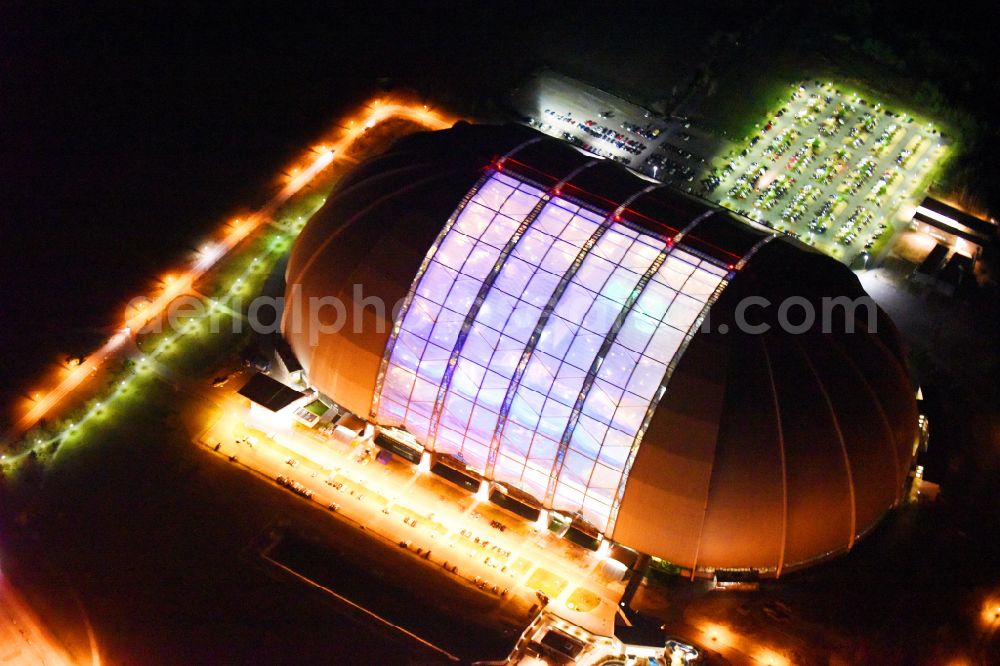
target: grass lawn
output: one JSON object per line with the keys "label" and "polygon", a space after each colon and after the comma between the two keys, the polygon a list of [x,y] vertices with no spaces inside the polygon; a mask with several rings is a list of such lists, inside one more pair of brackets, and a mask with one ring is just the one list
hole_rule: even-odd
{"label": "grass lawn", "polygon": [[532,568],[532,563],[528,560],[522,557],[518,557],[510,568],[516,575],[521,576],[528,572]]}
{"label": "grass lawn", "polygon": [[563,578],[554,574],[543,568],[539,567],[534,572],[528,580],[526,585],[531,588],[539,591],[546,595],[551,599],[557,598],[567,586],[567,581]]}
{"label": "grass lawn", "polygon": [[601,600],[598,595],[582,587],[577,587],[569,596],[567,600],[567,606],[581,612],[590,612],[599,606]]}

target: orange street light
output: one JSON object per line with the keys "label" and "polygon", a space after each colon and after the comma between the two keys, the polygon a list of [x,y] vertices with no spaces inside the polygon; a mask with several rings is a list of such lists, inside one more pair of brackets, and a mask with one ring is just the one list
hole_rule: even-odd
{"label": "orange street light", "polygon": [[[266,207],[246,221],[237,218],[227,223],[230,228],[223,239],[202,248],[200,255],[181,279],[176,279],[179,285],[189,286],[256,227],[267,221],[278,207],[303,188],[323,169],[360,138],[363,132],[388,119],[405,118],[419,122],[431,129],[444,129],[455,120],[440,117],[423,104],[423,111],[415,104],[389,102],[383,106],[381,99],[374,99],[368,105],[372,112],[365,117],[363,130],[350,129],[328,150],[322,145],[324,152],[300,173],[297,166],[293,173],[297,175],[271,201]],[[25,431],[41,419],[68,394],[77,389],[88,375],[88,371],[95,372],[120,346],[122,339],[113,340],[92,354],[85,363],[74,358],[63,367],[69,372],[51,392],[44,395],[32,409],[4,434],[4,438]],[[156,299],[138,303],[135,307],[140,313],[149,309],[148,313],[138,314],[125,322],[127,327],[139,328],[150,321],[169,305],[170,290]],[[355,120],[349,120],[349,127],[354,128]]]}
{"label": "orange street light", "polygon": [[984,601],[980,614],[980,622],[986,627],[990,628],[1000,622],[1000,601],[994,598],[989,598]]}

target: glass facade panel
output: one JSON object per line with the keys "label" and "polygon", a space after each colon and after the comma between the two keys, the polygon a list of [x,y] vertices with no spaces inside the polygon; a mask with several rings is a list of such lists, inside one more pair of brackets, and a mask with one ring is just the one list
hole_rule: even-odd
{"label": "glass facade panel", "polygon": [[[632,291],[665,245],[664,241],[615,225],[602,235],[570,281],[541,334],[538,345],[528,362],[499,442],[500,455],[515,449],[524,450],[526,443],[514,440],[524,436],[524,429],[533,430],[527,455],[520,468],[509,464],[495,474],[496,479],[527,490],[529,473],[550,477],[561,440],[570,421],[571,413],[595,358]],[[606,397],[599,407],[595,401],[593,409],[603,409],[609,421],[615,413],[615,404]],[[568,468],[571,477],[580,479],[585,470],[580,466]],[[524,401],[529,395],[534,408],[526,410]],[[510,423],[523,427],[511,433]],[[563,469],[566,474],[567,464],[564,460]]]}
{"label": "glass facade panel", "polygon": [[[580,510],[585,518],[600,529],[606,529],[614,492],[618,488],[630,448],[652,399],[663,378],[668,363],[679,347],[685,334],[725,274],[723,269],[702,260],[680,248],[673,248],[660,268],[651,278],[624,321],[601,364],[592,387],[583,402],[581,418],[571,435],[567,454],[557,481],[554,507],[566,511]],[[688,283],[698,285],[692,290],[688,290]]]}
{"label": "glass facade panel", "polygon": [[[503,265],[493,286],[514,304],[504,318],[484,308],[477,313],[474,326],[484,326],[497,334],[491,344],[471,349],[464,346],[459,355],[460,361],[483,357],[491,352],[484,365],[507,382],[487,387],[482,383],[452,383],[447,393],[458,393],[483,409],[477,411],[478,425],[456,434],[455,440],[462,444],[451,452],[482,472],[486,460],[480,454],[484,447],[488,453],[499,418],[499,410],[524,347],[539,321],[543,306],[549,301],[563,274],[579,253],[585,240],[591,236],[602,221],[601,216],[559,200],[553,200],[546,204],[513,249],[510,260]],[[526,380],[537,388],[521,396],[515,396],[510,410],[521,415],[520,425],[529,424],[559,441],[558,424],[566,418],[554,405],[545,410],[544,394],[550,389],[559,367],[549,361],[532,366]],[[572,242],[559,238],[571,224],[582,240]]]}
{"label": "glass facade panel", "polygon": [[[377,418],[383,423],[403,426],[425,442],[430,428],[430,420],[440,385],[463,324],[486,278],[494,267],[504,247],[545,194],[539,189],[500,174],[494,174],[481,186],[461,212],[433,255],[415,287],[414,297],[406,313],[388,362],[382,392],[388,402],[379,402]],[[443,405],[441,431],[447,430],[437,450],[456,449],[457,431],[466,429],[473,410],[473,403],[464,395],[470,386],[481,384],[498,338],[496,328],[474,326],[468,337],[468,359],[456,369],[453,381],[463,389]],[[491,290],[479,313],[490,321],[507,320],[517,301],[502,291]],[[523,262],[523,269],[531,269],[531,264]]]}
{"label": "glass facade panel", "polygon": [[[485,472],[494,447],[493,479],[518,487],[560,510],[577,511],[604,530],[635,436],[670,361],[726,270],[653,236],[618,224],[603,229],[606,217],[560,198],[549,198],[540,189],[504,174],[494,174],[477,190],[428,260],[393,342],[381,388],[377,416],[380,423],[403,426],[433,451],[453,454],[475,469]],[[440,414],[435,442],[428,442],[431,417]],[[487,278],[494,280],[476,312],[475,302]],[[450,360],[455,363],[446,392],[440,389]],[[466,319],[471,321],[463,344],[457,341]],[[532,353],[524,354],[533,335],[539,336]],[[514,243],[516,229],[530,221]],[[499,434],[500,414],[507,414]],[[552,307],[542,326],[545,307]],[[589,240],[594,244],[579,258]]]}

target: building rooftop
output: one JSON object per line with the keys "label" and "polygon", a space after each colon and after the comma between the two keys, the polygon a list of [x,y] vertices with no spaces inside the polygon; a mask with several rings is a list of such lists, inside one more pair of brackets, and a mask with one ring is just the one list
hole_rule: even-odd
{"label": "building rooftop", "polygon": [[279,411],[293,402],[305,396],[305,394],[287,386],[262,373],[257,373],[250,378],[237,393],[272,411]]}
{"label": "building rooftop", "polygon": [[974,216],[937,199],[928,196],[924,198],[914,214],[914,219],[918,220],[981,246],[995,238],[997,234],[997,226],[994,222]]}

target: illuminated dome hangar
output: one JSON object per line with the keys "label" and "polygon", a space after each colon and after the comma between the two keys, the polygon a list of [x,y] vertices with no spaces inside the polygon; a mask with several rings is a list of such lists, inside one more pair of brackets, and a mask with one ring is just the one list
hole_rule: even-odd
{"label": "illuminated dome hangar", "polygon": [[916,405],[898,333],[880,309],[874,331],[863,316],[846,333],[845,310],[828,334],[817,324],[798,334],[781,331],[772,308],[753,309],[755,321],[772,324],[766,333],[739,332],[734,316],[742,297],[757,296],[776,303],[793,296],[818,305],[823,298],[866,295],[849,269],[793,239],[748,224],[731,213],[522,126],[457,125],[449,130],[411,135],[349,173],[297,239],[286,271],[288,300],[335,296],[345,304],[346,322],[294,321],[287,306],[282,329],[314,389],[386,431],[379,443],[397,453],[428,452],[437,472],[473,490],[480,483],[498,504],[526,516],[545,510],[573,517],[573,528],[699,572],[748,568],[772,576],[846,551],[900,500],[918,438]]}

